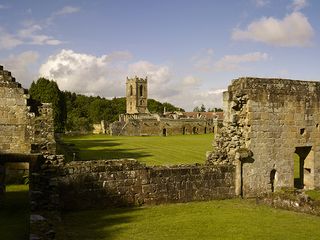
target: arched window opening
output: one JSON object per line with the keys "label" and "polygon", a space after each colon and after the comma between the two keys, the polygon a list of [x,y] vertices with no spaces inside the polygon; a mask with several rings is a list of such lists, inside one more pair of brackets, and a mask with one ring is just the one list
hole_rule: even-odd
{"label": "arched window opening", "polygon": [[134,95],[133,94],[133,88],[131,84],[130,86],[130,96]]}

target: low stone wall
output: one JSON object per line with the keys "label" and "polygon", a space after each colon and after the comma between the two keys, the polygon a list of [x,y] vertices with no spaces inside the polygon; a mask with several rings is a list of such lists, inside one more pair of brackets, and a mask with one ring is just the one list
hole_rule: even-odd
{"label": "low stone wall", "polygon": [[85,209],[95,207],[130,206],[148,204],[146,205],[158,204],[230,198],[234,197],[234,167],[229,165],[224,166],[202,165],[198,164],[194,165],[185,165],[166,167],[148,167],[135,160],[126,159],[122,160],[78,161],[68,163],[64,164],[60,157],[50,156],[50,159],[44,159],[39,173],[33,173],[32,185],[33,184],[31,191],[35,190],[36,194],[32,194],[38,208],[55,209],[53,208],[68,209]]}

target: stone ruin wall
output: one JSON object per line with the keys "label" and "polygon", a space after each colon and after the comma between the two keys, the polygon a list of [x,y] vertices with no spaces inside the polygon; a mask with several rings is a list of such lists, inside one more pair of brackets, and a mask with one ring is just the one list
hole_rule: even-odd
{"label": "stone ruin wall", "polygon": [[[5,70],[0,66],[0,141],[0,192],[4,192],[5,171],[7,162],[20,162],[19,156],[35,153],[40,153],[51,154],[55,153],[55,144],[53,124],[53,115],[51,105],[38,103],[31,99],[26,89],[22,88],[9,71]],[[24,172],[19,167],[19,171],[24,175]],[[12,164],[10,164],[12,169]]]}
{"label": "stone ruin wall", "polygon": [[43,209],[70,209],[68,210],[120,206],[147,205],[208,200],[217,199],[224,199],[234,197],[234,167],[230,165],[221,166],[205,165],[198,164],[192,165],[183,165],[166,167],[162,166],[149,167],[134,160],[127,159],[121,160],[79,161],[67,163],[64,162],[63,156],[55,156],[49,155],[43,159],[39,159],[38,166],[34,165],[31,177],[31,201],[38,204],[33,204],[32,210]]}
{"label": "stone ruin wall", "polygon": [[130,119],[125,122],[116,122],[111,125],[111,129],[110,131],[111,135],[140,136],[164,136],[164,128],[165,130],[166,136],[174,135],[191,134],[200,134],[211,133],[214,131],[215,123],[202,119],[176,119],[162,118],[159,120],[151,118],[150,119],[146,119]]}
{"label": "stone ruin wall", "polygon": [[216,138],[215,145],[216,150],[208,158],[208,162],[214,164],[225,163],[232,163],[236,165],[236,193],[247,197],[256,196],[262,193],[269,192],[285,187],[294,188],[294,152],[298,153],[300,149],[311,149],[304,162],[304,174],[305,188],[320,188],[320,82],[297,81],[278,79],[239,78],[233,81],[224,94],[224,107],[225,113],[224,126]]}

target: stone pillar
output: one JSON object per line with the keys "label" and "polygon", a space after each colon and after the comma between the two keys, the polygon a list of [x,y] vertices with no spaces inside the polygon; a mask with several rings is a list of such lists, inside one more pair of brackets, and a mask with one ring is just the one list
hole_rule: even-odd
{"label": "stone pillar", "polygon": [[241,196],[242,192],[242,164],[240,160],[241,159],[236,159],[234,163],[236,167],[235,172],[235,192],[236,196]]}

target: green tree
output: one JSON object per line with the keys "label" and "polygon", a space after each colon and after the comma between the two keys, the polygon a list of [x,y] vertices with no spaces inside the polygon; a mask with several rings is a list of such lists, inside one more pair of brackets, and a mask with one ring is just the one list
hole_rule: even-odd
{"label": "green tree", "polygon": [[39,78],[36,82],[32,82],[31,86],[29,90],[29,93],[32,99],[36,100],[43,103],[51,103],[53,108],[54,128],[55,132],[64,132],[65,124],[67,116],[66,103],[64,94],[60,90],[56,82],[49,80],[45,78]]}

